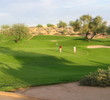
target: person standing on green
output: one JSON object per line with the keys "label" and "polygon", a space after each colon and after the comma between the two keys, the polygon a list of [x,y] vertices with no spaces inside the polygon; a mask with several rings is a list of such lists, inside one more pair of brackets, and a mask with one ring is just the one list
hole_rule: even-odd
{"label": "person standing on green", "polygon": [[74,45],[73,49],[75,55],[76,52],[76,47]]}
{"label": "person standing on green", "polygon": [[59,46],[59,51],[62,52],[62,46]]}

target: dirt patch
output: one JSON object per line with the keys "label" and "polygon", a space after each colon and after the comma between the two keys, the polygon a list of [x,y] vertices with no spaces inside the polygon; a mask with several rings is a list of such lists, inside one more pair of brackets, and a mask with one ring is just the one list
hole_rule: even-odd
{"label": "dirt patch", "polygon": [[[31,97],[26,96],[19,94],[7,92],[0,92],[0,100],[42,100],[40,99],[39,99]],[[43,98],[43,100],[44,100],[44,99]]]}
{"label": "dirt patch", "polygon": [[87,46],[87,48],[110,48],[110,46],[98,45],[90,45],[92,46]]}

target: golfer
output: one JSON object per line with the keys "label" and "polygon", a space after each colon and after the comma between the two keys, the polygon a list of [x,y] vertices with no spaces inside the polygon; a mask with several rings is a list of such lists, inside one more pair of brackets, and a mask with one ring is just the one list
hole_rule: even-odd
{"label": "golfer", "polygon": [[73,49],[75,55],[76,52],[76,47],[74,45]]}
{"label": "golfer", "polygon": [[62,46],[59,46],[59,51],[62,52]]}

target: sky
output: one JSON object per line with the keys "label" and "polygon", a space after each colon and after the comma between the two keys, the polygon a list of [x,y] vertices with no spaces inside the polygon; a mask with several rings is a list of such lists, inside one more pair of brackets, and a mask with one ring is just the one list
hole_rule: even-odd
{"label": "sky", "polygon": [[93,17],[100,16],[104,19],[103,20],[108,22],[108,25],[110,25],[110,0],[0,0],[0,26],[6,24],[10,25],[14,24],[21,23],[25,24],[29,26],[35,26],[38,24],[40,24],[45,25],[49,23],[52,24],[57,24],[60,20],[65,22],[69,23],[69,21],[74,21],[79,18],[80,18],[80,16],[88,14],[92,16]]}

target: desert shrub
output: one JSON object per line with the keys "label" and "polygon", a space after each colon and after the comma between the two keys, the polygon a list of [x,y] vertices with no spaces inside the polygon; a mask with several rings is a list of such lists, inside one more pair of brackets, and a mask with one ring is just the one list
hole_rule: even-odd
{"label": "desert shrub", "polygon": [[47,24],[47,27],[54,27],[54,25],[52,24]]}
{"label": "desert shrub", "polygon": [[91,73],[90,74],[85,76],[80,82],[80,85],[91,86],[96,86],[105,87],[110,86],[110,66],[109,68],[105,70],[106,69],[98,69],[97,72]]}

